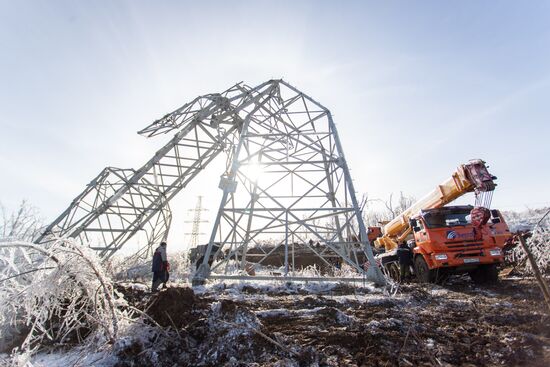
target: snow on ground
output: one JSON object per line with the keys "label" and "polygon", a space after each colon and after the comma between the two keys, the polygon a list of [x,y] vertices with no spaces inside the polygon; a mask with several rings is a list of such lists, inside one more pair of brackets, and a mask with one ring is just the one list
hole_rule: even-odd
{"label": "snow on ground", "polygon": [[124,367],[141,363],[159,365],[180,365],[231,366],[254,363],[258,366],[330,366],[374,364],[401,365],[441,364],[446,365],[520,365],[545,366],[550,361],[549,320],[536,285],[532,280],[503,280],[499,285],[480,288],[463,279],[444,286],[410,284],[401,286],[392,297],[381,288],[339,283],[312,286],[308,284],[275,284],[234,282],[230,283],[215,282],[196,288],[194,293],[188,288],[171,287],[153,296],[132,283],[118,289],[135,307],[148,308],[150,316],[164,326],[167,334],[145,332],[129,327],[121,332],[121,337],[113,346],[88,354],[77,348],[67,352],[39,353],[31,359],[32,366],[60,366],[71,365],[108,367],[120,362]]}
{"label": "snow on ground", "polygon": [[65,352],[61,351],[49,353],[40,353],[33,357],[29,363],[29,367],[55,367],[78,366],[84,366],[107,367],[113,366],[118,360],[117,356],[110,355],[108,351],[88,354],[89,353],[78,350],[76,347],[75,350]]}

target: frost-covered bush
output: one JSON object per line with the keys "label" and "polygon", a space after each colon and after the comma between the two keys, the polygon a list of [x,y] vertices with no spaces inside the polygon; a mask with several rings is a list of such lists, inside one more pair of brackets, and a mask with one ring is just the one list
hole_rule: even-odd
{"label": "frost-covered bush", "polygon": [[[526,243],[528,248],[533,255],[537,264],[542,272],[546,274],[550,274],[550,211],[547,211],[545,215],[537,221],[533,228],[531,236],[527,239]],[[516,245],[507,255],[507,260],[517,266],[520,271],[531,275],[533,271],[530,265],[524,250],[521,245]]]}
{"label": "frost-covered bush", "polygon": [[502,213],[507,224],[511,232],[515,233],[519,231],[523,232],[528,231],[532,231],[544,215],[550,208],[546,207],[546,208],[531,209],[527,209],[523,211],[519,212],[515,211],[503,211]]}
{"label": "frost-covered bush", "polygon": [[15,240],[32,241],[34,237],[38,234],[42,225],[42,221],[39,217],[38,210],[27,202],[26,201],[22,201],[17,209],[9,214],[4,206],[0,202],[0,240],[4,241],[11,240]]}
{"label": "frost-covered bush", "polygon": [[114,342],[117,338],[121,313],[117,308],[117,303],[110,278],[105,275],[103,268],[94,252],[69,239],[59,239],[47,247],[25,242],[0,242],[0,340],[7,341],[19,338],[17,345],[2,345],[4,350],[16,346],[23,350],[32,352],[47,344],[60,345],[82,341],[86,338],[94,338],[98,341]]}
{"label": "frost-covered bush", "polygon": [[151,280],[151,260],[137,259],[130,257],[125,257],[116,255],[104,263],[106,270],[110,276],[118,282],[123,282],[127,281],[134,282],[147,282]]}

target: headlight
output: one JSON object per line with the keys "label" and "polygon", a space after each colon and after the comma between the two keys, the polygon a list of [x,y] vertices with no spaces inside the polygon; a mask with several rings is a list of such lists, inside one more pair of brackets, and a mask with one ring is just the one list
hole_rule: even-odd
{"label": "headlight", "polygon": [[502,254],[501,250],[497,248],[498,249],[494,249],[489,251],[491,256],[500,256]]}
{"label": "headlight", "polygon": [[446,254],[436,254],[435,257],[436,260],[447,260],[448,258]]}

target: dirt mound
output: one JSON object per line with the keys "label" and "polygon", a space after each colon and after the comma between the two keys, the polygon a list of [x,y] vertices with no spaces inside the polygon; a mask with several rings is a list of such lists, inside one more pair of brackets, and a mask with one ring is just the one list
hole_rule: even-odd
{"label": "dirt mound", "polygon": [[204,302],[197,298],[191,288],[167,288],[152,297],[146,307],[147,313],[153,319],[161,326],[168,327],[182,328],[196,321],[200,318],[202,311],[206,307]]}
{"label": "dirt mound", "polygon": [[132,284],[128,285],[129,284],[115,284],[114,287],[115,291],[126,300],[128,304],[139,309],[143,309],[145,299],[148,299],[149,295],[148,291],[145,290],[145,286],[141,287],[136,287]]}
{"label": "dirt mound", "polygon": [[291,294],[254,290],[255,294],[242,297],[249,289],[240,294],[233,289],[219,288],[197,296],[188,288],[171,288],[151,297],[142,307],[160,324],[168,326],[170,337],[159,336],[152,345],[131,344],[119,355],[122,365],[136,366],[136,353],[150,365],[213,366],[293,366],[430,365],[519,365],[546,366],[550,360],[550,319],[546,312],[540,291],[532,280],[518,281],[502,281],[496,286],[478,287],[469,282],[458,281],[446,286],[409,284],[402,286],[396,297],[387,297],[380,293],[359,295],[351,288],[348,295],[335,293],[319,295]]}
{"label": "dirt mound", "polygon": [[197,346],[197,356],[192,360],[193,364],[204,365],[219,365],[228,362],[255,362],[259,356],[268,356],[278,352],[275,346],[264,339],[262,330],[263,326],[255,314],[246,307],[231,300],[220,300],[212,303],[206,322],[207,331],[201,344]]}
{"label": "dirt mound", "polygon": [[252,363],[259,360],[275,362],[289,354],[266,338],[262,331],[262,325],[255,313],[238,303],[230,300],[207,300],[196,297],[190,288],[169,288],[150,299],[148,314],[162,326],[167,326],[171,336],[160,334],[153,345],[144,345],[143,341],[131,341],[118,351],[118,367],[155,365],[202,366],[217,366],[221,365],[238,366],[245,362]]}

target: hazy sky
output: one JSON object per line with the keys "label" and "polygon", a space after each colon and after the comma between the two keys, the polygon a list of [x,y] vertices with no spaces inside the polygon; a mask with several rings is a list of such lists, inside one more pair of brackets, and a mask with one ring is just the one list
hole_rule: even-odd
{"label": "hazy sky", "polygon": [[[241,80],[252,86],[272,78],[283,78],[328,107],[334,115],[357,191],[373,198],[386,198],[392,191],[420,197],[451,174],[457,165],[473,158],[484,158],[499,179],[492,206],[507,210],[550,205],[550,1],[95,1],[0,1],[0,201],[10,209],[25,198],[40,209],[47,222],[54,219],[104,166],[138,168],[172,136],[145,139],[135,132],[198,95],[223,90]],[[217,188],[219,169],[205,173],[200,185],[181,193],[174,208],[183,212],[194,206],[197,194],[205,194],[207,205],[217,207],[222,192]],[[183,213],[174,224],[176,234],[184,232]]]}

